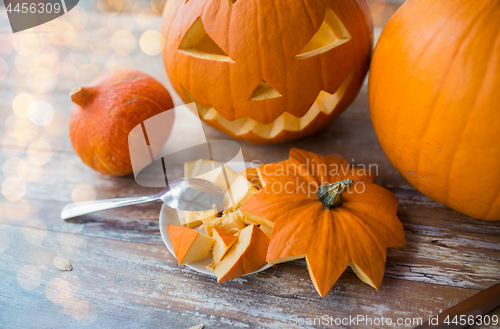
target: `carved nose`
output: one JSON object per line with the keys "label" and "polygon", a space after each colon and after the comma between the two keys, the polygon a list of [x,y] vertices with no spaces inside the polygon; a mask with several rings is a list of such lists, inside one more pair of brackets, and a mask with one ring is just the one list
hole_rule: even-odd
{"label": "carved nose", "polygon": [[263,79],[262,79],[257,86],[250,99],[251,100],[261,100],[282,97],[282,95],[275,89],[270,85]]}

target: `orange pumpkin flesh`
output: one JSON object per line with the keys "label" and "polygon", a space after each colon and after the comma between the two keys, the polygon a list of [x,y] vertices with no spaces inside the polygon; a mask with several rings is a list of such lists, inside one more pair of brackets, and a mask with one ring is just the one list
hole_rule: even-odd
{"label": "orange pumpkin flesh", "polygon": [[[239,175],[225,165],[219,162],[204,159],[200,159],[195,161],[185,163],[184,170],[185,177],[195,177],[207,180],[219,186],[224,191],[225,197],[219,209],[235,210],[239,208],[258,191],[243,175]],[[213,218],[218,212],[213,210],[202,212],[183,211],[183,215],[180,219],[181,224],[192,228],[202,224],[202,218],[209,220]],[[206,226],[207,234],[211,235],[211,226]]]}
{"label": "orange pumpkin flesh", "polygon": [[168,225],[168,234],[174,250],[175,255],[180,265],[184,265],[205,259],[216,240],[204,234],[183,226],[177,225]]}
{"label": "orange pumpkin flesh", "polygon": [[231,248],[222,260],[222,261],[215,265],[214,272],[218,280],[217,283],[220,283],[237,278],[245,274],[251,273],[266,263],[266,255],[269,243],[269,239],[266,234],[259,229],[256,225],[250,225],[241,230],[238,240]]}
{"label": "orange pumpkin flesh", "polygon": [[[95,79],[88,87],[77,87],[70,93],[72,100],[75,104],[72,110],[69,121],[69,133],[71,142],[75,151],[85,164],[101,173],[118,176],[126,175],[133,172],[130,157],[128,142],[128,134],[136,125],[153,116],[174,107],[170,96],[166,89],[157,81],[144,73],[129,70],[112,72]],[[165,139],[171,127],[165,126]]]}
{"label": "orange pumpkin flesh", "polygon": [[[387,190],[372,183],[373,176],[365,175],[362,168],[350,169],[346,160],[336,154],[325,157],[301,150],[291,149],[289,160],[258,167],[265,186],[242,207],[241,211],[256,222],[269,222],[273,223],[271,238],[267,254],[267,262],[273,264],[305,257],[310,275],[316,290],[322,297],[328,292],[350,263],[360,279],[378,289],[384,275],[386,255],[386,248],[405,245],[405,241],[403,228],[396,214],[398,202],[395,196]],[[327,209],[314,192],[319,186],[353,179],[351,187],[341,194],[341,204],[333,209]],[[363,185],[364,191],[360,192]]]}
{"label": "orange pumpkin flesh", "polygon": [[163,56],[168,75],[174,87],[185,102],[196,102],[200,116],[205,122],[234,137],[257,143],[276,143],[296,139],[319,130],[340,114],[353,100],[360,88],[367,70],[372,46],[372,26],[370,13],[364,0],[308,0],[304,1],[286,0],[279,4],[287,11],[277,10],[275,2],[264,0],[249,1],[173,0],[168,2],[164,10],[162,32],[167,41]]}
{"label": "orange pumpkin flesh", "polygon": [[369,89],[369,101],[373,125],[381,145],[392,164],[417,190],[434,200],[470,216],[487,220],[500,220],[500,111],[500,21],[499,17],[500,1],[480,0],[415,0],[406,2],[386,25],[377,45],[370,70]]}
{"label": "orange pumpkin flesh", "polygon": [[225,255],[233,245],[239,238],[221,229],[214,227],[213,230],[213,237],[216,241],[213,248],[213,257],[215,264],[219,263]]}

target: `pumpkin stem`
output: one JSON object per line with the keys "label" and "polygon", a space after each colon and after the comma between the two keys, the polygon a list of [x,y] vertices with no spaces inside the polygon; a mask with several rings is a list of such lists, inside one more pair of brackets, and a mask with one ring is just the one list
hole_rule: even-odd
{"label": "pumpkin stem", "polygon": [[326,185],[321,185],[318,190],[317,196],[318,200],[322,202],[326,209],[332,209],[336,208],[342,204],[342,195],[345,190],[350,187],[354,180],[350,179],[344,179],[346,180],[341,180],[332,184]]}
{"label": "pumpkin stem", "polygon": [[73,102],[82,107],[84,107],[91,103],[92,99],[95,97],[96,93],[95,89],[86,87],[75,87],[69,93]]}

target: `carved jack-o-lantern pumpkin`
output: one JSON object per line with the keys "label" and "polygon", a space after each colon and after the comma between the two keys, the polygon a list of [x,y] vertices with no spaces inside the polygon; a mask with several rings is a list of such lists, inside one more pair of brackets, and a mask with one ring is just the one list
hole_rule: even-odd
{"label": "carved jack-o-lantern pumpkin", "polygon": [[200,117],[207,123],[228,134],[244,140],[259,143],[274,143],[296,139],[319,130],[336,117],[350,104],[359,90],[366,73],[372,48],[372,26],[371,17],[365,0],[279,0],[169,0],[164,11],[162,33],[166,40],[163,58],[168,75],[174,87],[185,102],[196,102]]}

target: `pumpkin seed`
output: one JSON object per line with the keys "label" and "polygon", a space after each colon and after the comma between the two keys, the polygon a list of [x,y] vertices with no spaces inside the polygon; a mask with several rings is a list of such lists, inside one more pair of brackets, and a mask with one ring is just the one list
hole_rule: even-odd
{"label": "pumpkin seed", "polygon": [[53,262],[56,267],[57,268],[62,271],[71,271],[72,269],[72,267],[70,263],[67,259],[60,257],[55,257]]}
{"label": "pumpkin seed", "polygon": [[188,329],[202,329],[203,327],[203,325],[201,324],[194,326]]}

